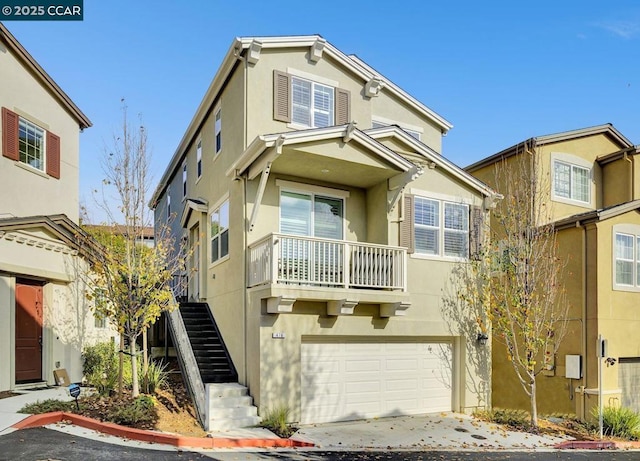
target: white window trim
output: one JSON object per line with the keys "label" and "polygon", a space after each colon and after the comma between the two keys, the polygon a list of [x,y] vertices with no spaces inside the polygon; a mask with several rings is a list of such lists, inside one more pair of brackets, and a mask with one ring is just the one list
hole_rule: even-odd
{"label": "white window trim", "polygon": [[[552,152],[551,155],[550,170],[551,194],[551,200],[555,202],[568,204],[585,208],[593,208],[593,198],[594,194],[593,187],[593,164],[581,158],[574,155],[558,152]],[[555,182],[554,178],[555,172],[555,166],[556,162],[585,169],[588,171],[589,189],[588,187],[589,200],[586,202],[570,198],[556,196],[555,189]],[[570,189],[572,186],[570,183]]]}
{"label": "white window trim", "polygon": [[[418,189],[411,188],[409,192],[416,197],[425,199],[438,201],[440,206],[439,211],[439,218],[440,224],[438,228],[439,248],[440,254],[434,255],[415,252],[408,255],[413,259],[419,259],[452,262],[464,262],[470,259],[467,257],[462,257],[444,256],[444,202],[460,205],[464,205],[468,209],[473,203],[472,199],[459,197]],[[468,239],[471,231],[470,227],[472,223],[468,222],[467,236]],[[415,226],[415,222],[412,224]]]}
{"label": "white window trim", "polygon": [[372,123],[377,122],[384,125],[390,126],[394,125],[398,125],[399,127],[413,131],[419,134],[418,140],[421,140],[424,133],[424,129],[418,126],[405,123],[383,117],[375,115],[377,116],[372,116]]}
{"label": "white window trim", "polygon": [[302,71],[294,68],[287,68],[287,73],[294,76],[307,80],[336,88],[339,87],[339,82],[337,81],[320,76]]}
{"label": "white window trim", "polygon": [[[204,167],[202,157],[202,140],[201,138],[197,140],[196,147],[196,180],[196,184],[199,182],[203,175]],[[200,169],[200,174],[198,174],[198,169]]]}
{"label": "white window trim", "polygon": [[[613,226],[612,235],[612,284],[614,292],[615,291],[640,292],[640,285],[637,284],[637,279],[638,263],[640,262],[637,257],[637,252],[638,238],[640,238],[640,225],[630,224],[619,224]],[[617,234],[626,235],[633,237],[633,253],[634,257],[633,262],[633,275],[634,285],[628,285],[618,284],[616,280],[616,238]]]}
{"label": "white window trim", "polygon": [[[213,113],[214,129],[214,137],[213,141],[214,149],[214,159],[217,158],[222,151],[224,146],[222,136],[222,123],[221,104],[218,104],[214,109]],[[217,136],[218,134],[216,126],[216,115],[220,112],[220,136],[221,140],[220,145],[220,150],[217,149]]]}
{"label": "white window trim", "polygon": [[[211,261],[212,258],[211,243],[213,237],[211,234],[211,216],[215,211],[220,209],[225,202],[229,202],[229,194],[227,193],[217,202],[213,206],[208,209],[207,216],[207,257],[208,267],[212,268],[226,261],[230,258],[231,249],[230,247],[231,239],[229,237],[229,252],[224,256],[219,258],[215,261]],[[230,203],[229,205],[229,236],[231,237],[231,218],[230,207]]]}
{"label": "white window trim", "polygon": [[[282,192],[288,192],[304,194],[308,194],[312,196],[312,200],[317,195],[342,200],[343,207],[342,208],[342,236],[339,240],[343,241],[346,240],[346,228],[347,222],[346,218],[347,214],[347,199],[351,193],[347,191],[319,186],[277,179],[276,184],[279,189],[278,198],[278,232],[281,233],[281,207],[280,200]],[[315,238],[315,236],[311,236],[311,238]]]}

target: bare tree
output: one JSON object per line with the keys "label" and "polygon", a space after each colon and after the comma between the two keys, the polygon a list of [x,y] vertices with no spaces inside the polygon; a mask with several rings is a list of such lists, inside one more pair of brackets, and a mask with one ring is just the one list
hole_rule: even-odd
{"label": "bare tree", "polygon": [[[170,285],[172,275],[183,267],[183,262],[180,251],[173,251],[173,244],[166,229],[156,229],[154,246],[145,245],[145,233],[153,223],[147,200],[150,184],[146,129],[141,123],[138,128],[132,128],[127,117],[127,109],[123,102],[122,132],[115,136],[112,145],[106,150],[102,165],[105,176],[101,197],[97,203],[106,215],[109,222],[93,235],[104,246],[105,251],[99,255],[94,266],[96,287],[104,292],[108,301],[95,306],[97,313],[112,322],[129,342],[133,383],[132,396],[139,395],[139,384],[136,341],[155,322],[162,312],[171,309],[174,305]],[[146,373],[147,354],[143,347],[143,377]],[[109,191],[113,191],[113,196],[109,196]]]}
{"label": "bare tree", "polygon": [[[523,389],[530,398],[532,427],[537,427],[536,377],[550,366],[544,357],[555,355],[566,332],[568,306],[562,280],[567,261],[559,256],[549,200],[550,184],[544,179],[550,175],[542,169],[539,153],[534,145],[526,144],[513,156],[495,165],[495,185],[505,197],[491,215],[491,239],[478,258],[469,263],[458,282],[458,298],[478,320],[481,330],[491,328],[494,339],[504,344],[514,371]],[[486,317],[488,324],[483,324]]]}

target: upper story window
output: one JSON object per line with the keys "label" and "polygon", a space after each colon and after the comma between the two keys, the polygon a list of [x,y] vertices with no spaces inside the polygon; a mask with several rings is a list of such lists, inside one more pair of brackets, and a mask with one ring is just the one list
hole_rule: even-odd
{"label": "upper story window", "polygon": [[640,291],[640,226],[628,224],[619,224],[614,226],[613,239],[613,264],[614,262],[613,276],[614,288],[621,290],[636,291]]}
{"label": "upper story window", "polygon": [[167,188],[167,218],[171,218],[171,198],[169,190],[169,188]]}
{"label": "upper story window", "polygon": [[197,145],[196,154],[197,160],[197,178],[200,178],[202,174],[202,141],[200,140]]}
{"label": "upper story window", "polygon": [[187,195],[187,166],[186,161],[183,165],[182,172],[182,185],[183,197],[184,199]]}
{"label": "upper story window", "polygon": [[415,197],[414,206],[415,238],[415,252],[420,254],[435,255],[460,258],[468,258],[469,224],[469,210],[466,204],[453,203],[419,197]]}
{"label": "upper story window", "polygon": [[229,253],[229,201],[225,200],[222,204],[211,213],[210,218],[211,252],[211,264],[228,255]]}
{"label": "upper story window", "polygon": [[479,252],[483,241],[484,213],[481,207],[470,205],[461,201],[455,201],[455,197],[437,197],[433,194],[423,195],[405,194],[403,201],[403,218],[400,230],[400,245],[408,248],[408,252],[419,256],[440,258],[459,259],[465,259]]}
{"label": "upper story window", "polygon": [[221,109],[219,106],[216,111],[214,116],[215,122],[214,126],[215,134],[215,154],[217,154],[221,151],[222,147],[222,140],[221,135],[222,137],[221,125],[222,121],[221,120]]}
{"label": "upper story window", "polygon": [[56,135],[25,118],[8,109],[2,107],[2,125],[3,129],[2,150],[3,156],[31,167],[57,179],[60,179],[60,138]]}
{"label": "upper story window", "polygon": [[315,80],[297,75],[305,73],[297,71],[295,75],[275,70],[274,75],[274,119],[294,124],[301,127],[320,128],[335,125],[342,125],[351,122],[350,109],[350,92],[337,87],[337,81],[334,85],[324,82],[322,78]]}
{"label": "upper story window", "polygon": [[554,198],[566,199],[586,203],[590,203],[590,180],[591,172],[589,168],[573,164],[558,160],[553,160],[553,192]]}
{"label": "upper story window", "polygon": [[291,77],[292,95],[292,122],[302,125],[312,127],[325,127],[333,125],[334,115],[334,89],[331,87],[296,77]]}

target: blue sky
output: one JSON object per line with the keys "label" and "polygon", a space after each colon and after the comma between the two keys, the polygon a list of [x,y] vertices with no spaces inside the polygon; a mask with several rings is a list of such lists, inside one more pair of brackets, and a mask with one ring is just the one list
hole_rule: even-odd
{"label": "blue sky", "polygon": [[640,3],[633,1],[539,1],[532,2],[424,1],[385,2],[330,0],[321,2],[193,0],[189,2],[162,0],[84,0],[84,22],[6,21],[7,27],[95,124],[81,135],[81,198],[90,209],[96,209],[89,194],[102,181],[100,158],[120,123],[120,100],[125,97],[131,115],[142,114],[152,148],[154,188],[234,37],[239,36],[320,34],[345,53],[353,53],[455,125],[443,141],[443,154],[462,167],[529,137],[611,122],[634,143],[640,143],[640,128],[637,117],[640,88]]}

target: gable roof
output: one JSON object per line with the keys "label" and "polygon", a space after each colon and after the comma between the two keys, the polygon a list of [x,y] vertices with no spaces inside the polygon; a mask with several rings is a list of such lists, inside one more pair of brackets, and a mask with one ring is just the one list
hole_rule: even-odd
{"label": "gable roof", "polygon": [[398,126],[386,126],[382,127],[369,129],[364,131],[369,137],[378,140],[393,138],[399,140],[414,152],[424,157],[426,161],[443,170],[482,194],[487,197],[501,198],[503,197],[486,184],[460,168],[456,165],[408,133]]}
{"label": "gable roof", "polygon": [[44,215],[21,217],[0,218],[0,233],[38,228],[43,228],[54,235],[67,245],[76,250],[84,257],[91,261],[95,261],[95,255],[100,253],[102,250],[99,244],[87,233],[64,214],[56,215]]}
{"label": "gable roof", "polygon": [[621,149],[633,147],[633,144],[610,123],[606,124],[558,133],[540,136],[531,138],[507,148],[495,154],[485,158],[464,168],[467,172],[472,172],[489,165],[506,159],[521,151],[523,147],[528,145],[541,146],[548,144],[591,136],[600,134],[604,134],[619,145]]}
{"label": "gable roof", "polygon": [[266,149],[276,146],[297,145],[312,142],[334,140],[343,140],[357,143],[364,147],[381,159],[389,163],[401,171],[409,171],[414,165],[403,157],[387,147],[371,138],[364,132],[349,124],[336,126],[278,133],[258,136],[226,172],[227,176],[238,176],[244,173],[258,158]]}
{"label": "gable roof", "polygon": [[590,211],[578,214],[565,218],[554,223],[554,227],[557,229],[564,229],[572,227],[576,227],[577,224],[583,224],[593,222],[597,222],[612,218],[634,210],[640,210],[640,200],[635,200],[615,205],[605,208]]}
{"label": "gable roof", "polygon": [[154,209],[160,196],[181,163],[187,149],[227,79],[243,55],[251,62],[257,62],[261,49],[279,49],[309,47],[317,60],[325,54],[330,57],[355,75],[362,79],[364,84],[374,81],[378,88],[385,89],[430,120],[445,133],[452,128],[452,124],[417,100],[355,56],[346,55],[319,35],[306,35],[303,36],[243,37],[235,38],[232,43],[183,136],[150,201],[150,206]]}
{"label": "gable roof", "polygon": [[80,129],[91,127],[92,123],[88,118],[75,104],[71,99],[56,83],[19,42],[0,21],[0,42],[4,43],[22,63],[34,76],[58,101],[79,124]]}

